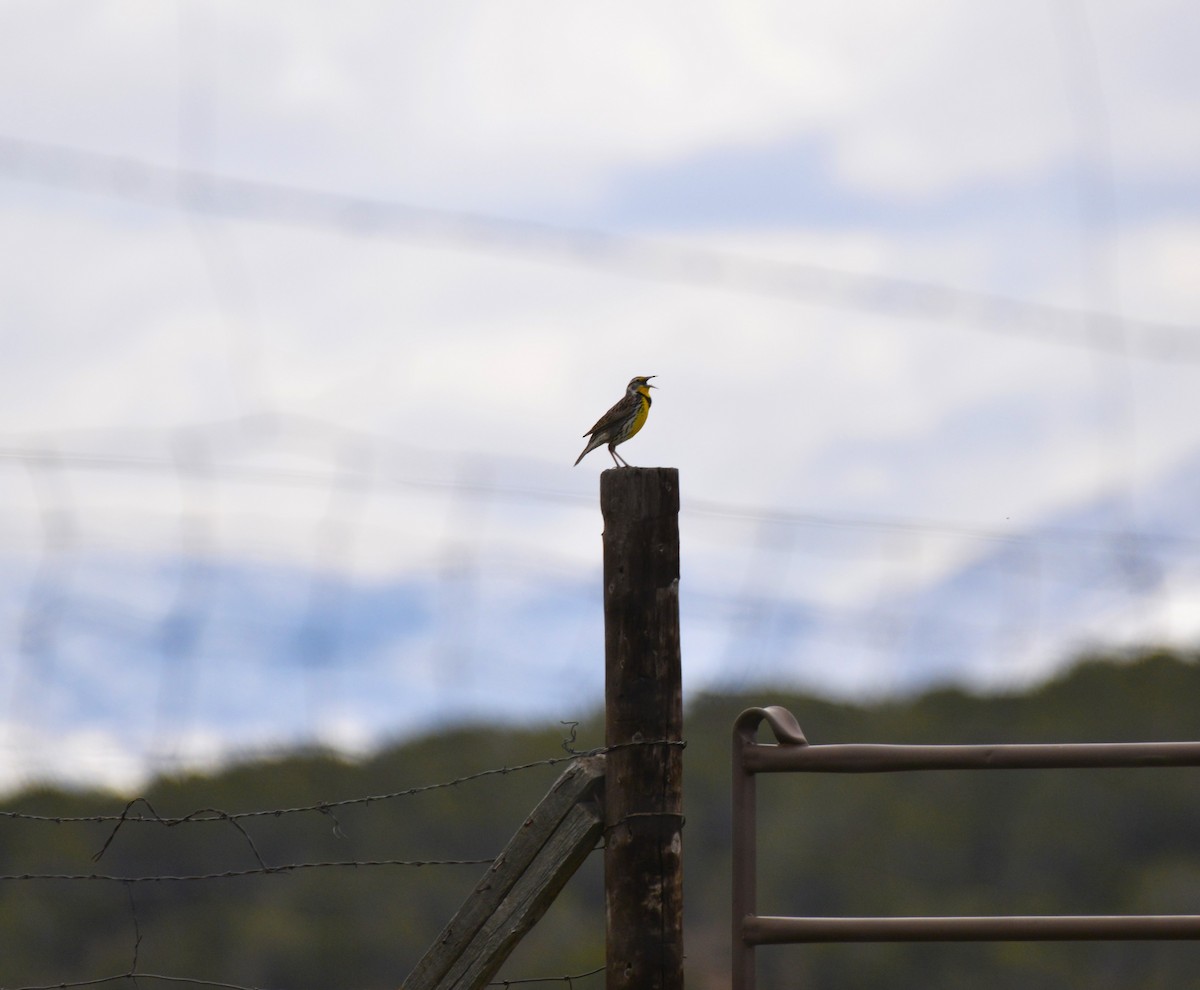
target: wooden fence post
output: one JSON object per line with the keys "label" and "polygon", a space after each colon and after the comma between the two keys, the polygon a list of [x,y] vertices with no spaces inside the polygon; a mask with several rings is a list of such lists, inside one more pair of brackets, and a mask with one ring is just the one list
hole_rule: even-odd
{"label": "wooden fence post", "polygon": [[683,990],[682,869],[682,699],[678,607],[679,551],[679,488],[676,468],[627,468],[608,469],[601,474],[601,506],[604,522],[604,594],[606,665],[606,735],[607,759],[605,804],[606,990]]}

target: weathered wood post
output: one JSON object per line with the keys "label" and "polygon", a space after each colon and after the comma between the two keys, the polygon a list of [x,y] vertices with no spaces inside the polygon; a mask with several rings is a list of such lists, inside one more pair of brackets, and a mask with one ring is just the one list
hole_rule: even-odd
{"label": "weathered wood post", "polygon": [[677,469],[628,467],[605,470],[601,476],[606,664],[606,792],[605,796],[606,990],[683,990],[682,862],[682,697],[678,605],[679,554]]}

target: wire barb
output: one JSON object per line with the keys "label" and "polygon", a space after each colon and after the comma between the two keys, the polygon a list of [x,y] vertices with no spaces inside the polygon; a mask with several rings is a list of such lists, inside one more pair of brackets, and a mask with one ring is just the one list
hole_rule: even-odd
{"label": "wire barb", "polygon": [[507,987],[540,983],[548,983],[565,982],[569,987],[573,987],[574,981],[587,979],[605,972],[606,966],[601,966],[593,970],[578,974],[553,977],[527,978],[497,981],[489,983],[485,986],[492,987]]}

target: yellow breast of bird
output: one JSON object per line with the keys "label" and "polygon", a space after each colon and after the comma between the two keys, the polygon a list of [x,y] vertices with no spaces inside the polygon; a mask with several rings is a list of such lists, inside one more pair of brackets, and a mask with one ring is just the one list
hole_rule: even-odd
{"label": "yellow breast of bird", "polygon": [[651,403],[649,395],[644,391],[639,391],[640,402],[636,413],[633,419],[628,436],[631,437],[637,433],[642,427],[647,419]]}

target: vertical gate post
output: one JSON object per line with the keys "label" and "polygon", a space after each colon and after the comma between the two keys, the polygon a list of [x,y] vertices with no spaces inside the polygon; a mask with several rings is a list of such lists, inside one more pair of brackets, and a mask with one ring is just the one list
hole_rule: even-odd
{"label": "vertical gate post", "polygon": [[601,506],[603,518],[606,685],[605,743],[608,748],[605,796],[606,990],[683,990],[682,873],[682,698],[678,606],[679,552],[679,488],[676,468],[611,468],[601,474]]}
{"label": "vertical gate post", "polygon": [[755,948],[745,941],[744,924],[746,917],[757,913],[757,885],[756,862],[757,822],[756,776],[745,768],[744,757],[745,747],[753,742],[758,725],[749,726],[740,719],[733,733],[732,786],[732,926],[731,940],[732,990],[757,990]]}

